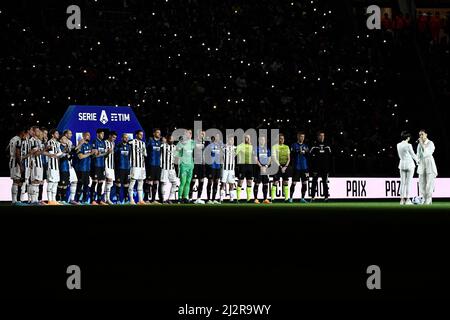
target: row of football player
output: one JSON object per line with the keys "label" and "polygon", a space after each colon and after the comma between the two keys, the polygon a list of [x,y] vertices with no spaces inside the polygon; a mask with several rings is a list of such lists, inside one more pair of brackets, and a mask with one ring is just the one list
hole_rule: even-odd
{"label": "row of football player", "polygon": [[[174,197],[179,177],[178,199],[186,203],[192,198],[193,188],[197,181],[197,203],[202,203],[203,184],[207,179],[207,200],[217,203],[215,198],[221,181],[220,200],[223,200],[228,183],[231,200],[241,200],[240,190],[245,180],[247,187],[246,201],[250,201],[253,188],[254,202],[259,203],[258,196],[259,184],[263,185],[263,202],[270,203],[268,195],[269,173],[273,176],[273,182],[270,199],[274,199],[277,186],[282,182],[285,201],[292,202],[292,198],[297,182],[302,182],[302,203],[304,200],[309,173],[312,175],[312,200],[315,196],[319,177],[324,185],[325,198],[328,199],[328,187],[327,183],[331,157],[331,148],[325,144],[325,132],[319,132],[315,145],[310,149],[305,142],[305,134],[300,131],[297,135],[297,141],[289,147],[285,143],[283,134],[279,135],[277,144],[271,147],[267,145],[265,137],[260,137],[257,146],[253,147],[250,137],[245,135],[242,143],[235,147],[234,137],[229,138],[225,145],[221,143],[218,136],[213,136],[207,141],[204,131],[198,132],[197,137],[192,139],[192,130],[186,130],[183,138],[175,145],[170,135],[162,137],[159,129],[153,130],[153,135],[145,144],[142,131],[137,131],[133,140],[129,141],[128,135],[123,134],[120,142],[116,143],[117,133],[111,131],[106,141],[102,129],[97,129],[96,138],[91,142],[90,132],[85,132],[75,147],[71,142],[72,134],[71,130],[65,130],[61,136],[55,128],[48,133],[33,125],[30,129],[19,132],[10,142],[10,173],[13,183],[11,192],[13,203],[25,203],[25,194],[29,195],[26,203],[43,204],[42,197],[43,181],[47,178],[48,185],[47,190],[48,204],[58,205],[62,201],[76,205],[90,198],[91,204],[112,204],[111,191],[115,183],[116,199],[120,199],[121,192],[125,202],[135,203],[133,195],[137,185],[138,204],[143,204],[151,200],[156,203],[156,193],[161,202],[170,202]],[[288,188],[288,180],[291,175],[293,182],[289,192]],[[166,183],[170,185],[170,194],[164,192]],[[205,161],[205,154],[210,157],[210,162]],[[236,174],[238,178],[238,188],[235,187]]]}

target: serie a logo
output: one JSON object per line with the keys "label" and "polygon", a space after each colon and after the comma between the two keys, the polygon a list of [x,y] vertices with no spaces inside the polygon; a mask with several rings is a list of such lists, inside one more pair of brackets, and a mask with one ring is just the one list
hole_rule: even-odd
{"label": "serie a logo", "polygon": [[101,114],[100,119],[99,121],[103,124],[105,124],[109,121],[108,118],[108,117],[105,110],[102,110]]}

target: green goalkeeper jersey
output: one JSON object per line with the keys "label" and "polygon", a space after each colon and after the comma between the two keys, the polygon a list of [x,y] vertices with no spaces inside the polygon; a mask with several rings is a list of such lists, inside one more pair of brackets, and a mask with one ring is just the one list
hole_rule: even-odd
{"label": "green goalkeeper jersey", "polygon": [[252,159],[253,153],[253,148],[251,144],[240,143],[237,147],[236,151],[237,155],[237,163],[240,164],[251,164],[253,163]]}
{"label": "green goalkeeper jersey", "polygon": [[286,145],[275,144],[272,148],[272,154],[279,163],[282,166],[286,165],[288,161],[288,159],[290,152],[290,148]]}
{"label": "green goalkeeper jersey", "polygon": [[195,142],[191,139],[186,141],[182,141],[177,144],[177,152],[179,160],[179,164],[182,165],[194,165],[193,154],[195,146]]}

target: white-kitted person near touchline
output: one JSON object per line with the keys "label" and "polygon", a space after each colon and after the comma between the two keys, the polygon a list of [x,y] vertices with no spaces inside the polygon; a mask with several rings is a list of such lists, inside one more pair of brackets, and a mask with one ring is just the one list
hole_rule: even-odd
{"label": "white-kitted person near touchline", "polygon": [[419,191],[420,195],[424,198],[424,204],[432,204],[432,194],[434,190],[434,185],[437,174],[437,169],[433,155],[435,150],[435,146],[433,142],[427,138],[427,132],[423,129],[419,131],[419,136],[417,150],[417,156],[419,160],[419,163],[417,172],[419,176]]}
{"label": "white-kitted person near touchline", "polygon": [[400,205],[408,204],[406,205],[412,204],[412,203],[409,197],[410,188],[416,165],[418,158],[414,152],[412,146],[409,142],[411,138],[411,134],[405,131],[404,130],[401,134],[402,141],[397,144],[397,149],[400,160],[398,168],[399,168],[401,181],[400,184],[400,198],[401,196]]}

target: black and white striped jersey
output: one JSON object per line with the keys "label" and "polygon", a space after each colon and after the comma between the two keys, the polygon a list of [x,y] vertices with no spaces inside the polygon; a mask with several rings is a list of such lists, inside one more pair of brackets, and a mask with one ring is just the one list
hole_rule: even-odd
{"label": "black and white striped jersey", "polygon": [[236,147],[233,145],[229,145],[227,144],[222,147],[223,157],[223,170],[233,170],[236,168],[235,167]]}
{"label": "black and white striped jersey", "polygon": [[20,151],[21,142],[21,138],[18,136],[16,136],[12,138],[9,143],[9,156],[10,160],[9,163],[9,167],[10,169],[15,167],[18,159],[16,159],[16,150],[19,149]]}
{"label": "black and white striped jersey", "polygon": [[[59,154],[61,153],[61,149],[60,142],[57,141],[53,139],[52,139],[48,141],[47,144],[50,148],[48,151],[48,153],[53,154]],[[48,157],[48,168],[52,170],[59,170],[59,159],[57,158],[52,158]]]}
{"label": "black and white striped jersey", "polygon": [[29,140],[28,138],[26,139],[21,140],[20,151],[21,161],[25,169],[30,167],[30,157],[27,157],[27,156],[29,152]]}
{"label": "black and white striped jersey", "polygon": [[[29,149],[30,151],[34,150],[38,151],[42,151],[44,150],[44,146],[42,142],[42,141],[35,137],[31,137],[29,140]],[[43,166],[42,155],[40,154],[38,155],[34,155],[31,157],[31,161],[33,166],[39,168],[43,168]]]}
{"label": "black and white striped jersey", "polygon": [[105,157],[105,168],[110,169],[114,169],[114,153],[115,143],[108,140],[105,140],[105,144],[106,148],[107,151],[111,149],[112,151],[110,154]]}
{"label": "black and white striped jersey", "polygon": [[130,159],[131,163],[131,167],[138,168],[145,168],[145,158],[147,155],[145,142],[141,140],[134,139],[129,142],[131,149]]}
{"label": "black and white striped jersey", "polygon": [[175,167],[175,160],[176,146],[173,144],[169,144],[165,143],[161,145],[161,166],[162,170],[173,170]]}

